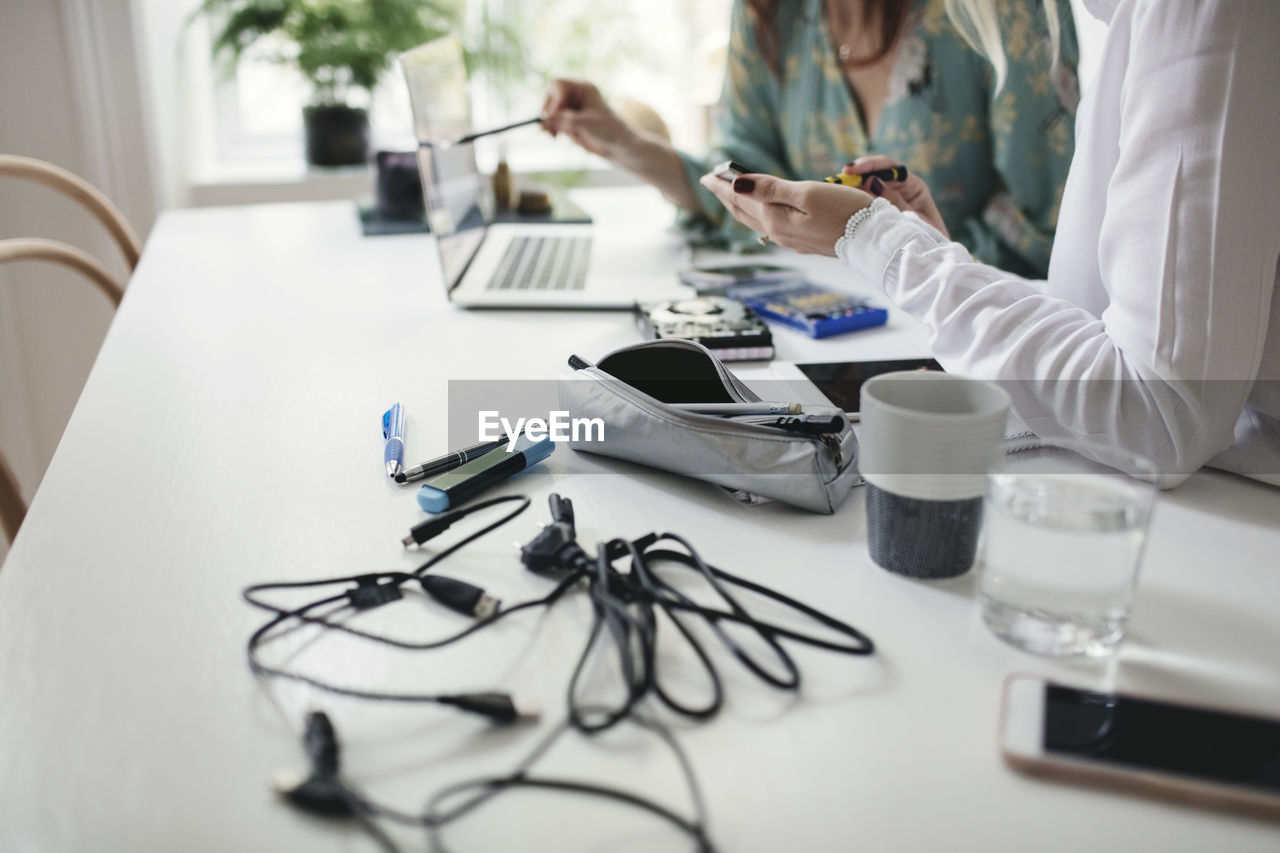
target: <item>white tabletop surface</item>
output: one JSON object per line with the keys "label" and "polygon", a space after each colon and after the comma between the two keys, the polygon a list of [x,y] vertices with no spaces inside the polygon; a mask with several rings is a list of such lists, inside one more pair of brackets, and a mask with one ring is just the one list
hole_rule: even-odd
{"label": "white tabletop surface", "polygon": [[[297,735],[308,707],[319,703],[338,723],[347,775],[376,798],[410,811],[451,780],[506,770],[565,713],[565,688],[590,615],[576,600],[443,652],[410,654],[324,637],[292,661],[318,675],[374,688],[437,691],[504,687],[544,712],[539,726],[498,730],[454,710],[341,700],[301,686],[258,682],[246,667],[243,642],[264,617],[239,598],[248,583],[413,568],[423,560],[398,541],[422,516],[413,494],[384,477],[377,417],[395,399],[406,405],[410,462],[446,450],[442,412],[449,378],[554,379],[572,351],[591,358],[640,337],[624,313],[469,312],[451,307],[431,275],[426,236],[361,238],[352,204],[308,204],[171,212],[162,217],[0,577],[0,851],[351,851],[376,849],[360,830],[294,813],[268,787],[277,771],[304,766]],[[553,489],[574,499],[583,543],[665,529],[685,534],[711,562],[825,608],[865,630],[879,646],[869,660],[798,650],[805,683],[798,697],[768,690],[717,650],[729,697],[723,715],[708,724],[673,723],[705,790],[711,836],[722,851],[1129,850],[1280,850],[1280,825],[1021,777],[1002,764],[995,740],[1001,681],[1014,670],[1266,713],[1280,708],[1280,491],[1211,471],[1160,497],[1127,644],[1113,662],[1060,665],[1007,648],[979,624],[972,575],[944,583],[910,582],[875,567],[866,553],[861,489],[832,518],[776,506],[740,507],[708,485],[563,450],[501,489],[530,494],[536,503],[523,517],[459,555],[448,573],[481,583],[510,601],[546,592],[548,583],[521,570],[510,542],[531,537]],[[605,804],[532,792],[507,796],[443,836],[456,850],[587,851],[689,850],[689,843],[654,821]],[[623,728],[593,742],[574,736],[548,758],[547,771],[633,787],[687,814],[689,801],[670,758],[653,739]],[[916,323],[893,311],[889,327],[818,342],[778,329],[779,358],[828,361],[926,354],[926,339]],[[462,623],[454,614],[405,603],[370,615],[371,623],[425,639]],[[634,190],[627,210],[660,210],[649,190]],[[426,849],[426,838],[393,830],[407,849]],[[818,263],[814,274],[838,282],[839,269]],[[611,209],[583,197],[608,224]]]}

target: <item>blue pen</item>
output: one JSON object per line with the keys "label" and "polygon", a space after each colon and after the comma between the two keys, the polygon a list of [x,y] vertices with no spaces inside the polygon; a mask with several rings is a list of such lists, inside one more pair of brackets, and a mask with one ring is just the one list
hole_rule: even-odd
{"label": "blue pen", "polygon": [[400,471],[403,465],[404,447],[404,416],[402,403],[397,402],[382,416],[383,436],[385,440],[384,458],[387,475],[393,477]]}

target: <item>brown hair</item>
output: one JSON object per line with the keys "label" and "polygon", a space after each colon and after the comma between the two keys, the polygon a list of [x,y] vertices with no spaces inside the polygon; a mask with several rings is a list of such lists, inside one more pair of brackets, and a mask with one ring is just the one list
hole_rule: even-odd
{"label": "brown hair", "polygon": [[[870,27],[878,17],[880,26],[878,46],[871,56],[853,61],[846,61],[844,66],[853,68],[869,66],[883,59],[893,48],[904,26],[912,4],[910,0],[864,0],[863,11],[863,25]],[[755,31],[757,48],[776,78],[780,75],[779,58],[779,37],[776,21],[779,8],[786,0],[745,0],[756,16]]]}

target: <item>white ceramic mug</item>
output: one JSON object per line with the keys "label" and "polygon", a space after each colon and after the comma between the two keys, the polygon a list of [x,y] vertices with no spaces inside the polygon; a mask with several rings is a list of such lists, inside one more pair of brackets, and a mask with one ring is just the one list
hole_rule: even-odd
{"label": "white ceramic mug", "polygon": [[868,544],[873,561],[895,573],[922,578],[950,577],[961,574],[973,565],[981,522],[986,454],[1001,441],[1010,405],[1009,395],[994,383],[930,371],[883,373],[862,385],[860,403],[859,468],[867,482]]}

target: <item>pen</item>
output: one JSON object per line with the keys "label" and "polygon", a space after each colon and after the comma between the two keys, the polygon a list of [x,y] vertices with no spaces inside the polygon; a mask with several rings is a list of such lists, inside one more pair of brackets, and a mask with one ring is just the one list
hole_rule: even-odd
{"label": "pen", "polygon": [[905,181],[909,172],[904,164],[862,174],[848,174],[842,173],[824,178],[825,182],[860,188],[864,181],[872,177],[877,177],[884,181]]}
{"label": "pen", "polygon": [[751,403],[679,403],[669,404],[674,408],[692,413],[722,415],[776,415],[799,414],[803,413],[803,405],[798,403],[772,402],[763,401]]}
{"label": "pen", "polygon": [[481,491],[543,460],[554,451],[554,444],[549,437],[533,442],[527,436],[520,436],[511,451],[499,447],[451,471],[439,475],[420,487],[417,499],[419,506],[427,512],[438,513],[460,505]]}
{"label": "pen", "polygon": [[450,140],[444,140],[437,142],[424,142],[420,144],[424,147],[433,147],[445,149],[471,142],[477,139],[541,122],[543,117],[539,116],[506,125],[469,134]]}
{"label": "pen", "polygon": [[747,419],[735,418],[738,422],[778,428],[788,431],[812,435],[841,432],[847,419],[842,415],[782,415]]}
{"label": "pen", "polygon": [[394,475],[396,482],[401,484],[413,482],[450,471],[490,451],[506,444],[510,439],[504,434],[497,440],[478,444],[458,450],[405,470]]}
{"label": "pen", "polygon": [[401,469],[403,462],[404,440],[404,416],[402,403],[397,402],[382,416],[383,436],[385,440],[384,459],[387,475],[394,477]]}

